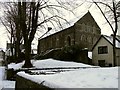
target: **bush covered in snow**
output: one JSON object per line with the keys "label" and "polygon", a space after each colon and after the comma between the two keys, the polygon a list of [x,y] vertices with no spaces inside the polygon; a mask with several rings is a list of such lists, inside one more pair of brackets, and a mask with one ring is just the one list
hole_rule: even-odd
{"label": "bush covered in snow", "polygon": [[51,58],[59,60],[70,61],[74,61],[72,60],[76,61],[74,60],[78,61],[79,58],[79,60],[83,58],[85,59],[87,56],[87,52],[83,53],[86,55],[80,54],[84,52],[84,50],[80,49],[80,47],[76,45],[72,45],[74,46],[68,46],[61,48],[59,48],[48,50],[46,52],[39,55],[37,55],[32,59],[46,59]]}

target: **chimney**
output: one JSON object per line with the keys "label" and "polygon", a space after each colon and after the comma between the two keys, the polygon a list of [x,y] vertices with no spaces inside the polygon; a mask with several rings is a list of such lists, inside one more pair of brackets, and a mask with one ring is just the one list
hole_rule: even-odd
{"label": "chimney", "polygon": [[113,34],[110,35],[113,37]]}
{"label": "chimney", "polygon": [[50,27],[48,27],[48,31],[49,31],[53,28]]}

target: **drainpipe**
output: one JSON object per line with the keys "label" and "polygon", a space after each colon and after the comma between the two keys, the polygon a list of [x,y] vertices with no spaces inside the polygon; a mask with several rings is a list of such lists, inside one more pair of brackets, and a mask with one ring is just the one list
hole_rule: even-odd
{"label": "drainpipe", "polygon": [[75,36],[75,32],[76,30],[75,27],[75,23],[73,27],[74,31],[74,46],[76,41],[75,38],[76,40]]}

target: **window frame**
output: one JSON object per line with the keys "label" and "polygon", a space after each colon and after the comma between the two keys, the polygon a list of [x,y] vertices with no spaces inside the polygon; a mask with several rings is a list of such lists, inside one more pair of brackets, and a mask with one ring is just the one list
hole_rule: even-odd
{"label": "window frame", "polygon": [[99,46],[98,49],[98,54],[108,54],[108,46]]}

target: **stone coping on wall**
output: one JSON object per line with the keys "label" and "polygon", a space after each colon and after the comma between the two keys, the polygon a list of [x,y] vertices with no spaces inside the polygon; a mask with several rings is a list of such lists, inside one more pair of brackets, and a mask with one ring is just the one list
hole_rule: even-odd
{"label": "stone coping on wall", "polygon": [[38,90],[36,89],[43,90],[51,90],[51,89],[43,85],[41,84],[43,83],[39,84],[33,81],[23,77],[19,75],[16,75],[16,81],[15,90]]}

